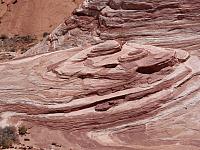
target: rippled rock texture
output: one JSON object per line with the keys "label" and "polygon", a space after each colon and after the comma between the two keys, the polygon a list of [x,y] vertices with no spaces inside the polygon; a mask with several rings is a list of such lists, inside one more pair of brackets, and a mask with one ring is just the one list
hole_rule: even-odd
{"label": "rippled rock texture", "polygon": [[0,125],[14,124],[18,125],[24,124],[30,128],[31,144],[36,148],[50,149],[50,144],[54,149],[71,150],[89,150],[93,149],[102,150],[190,150],[198,150],[200,146],[199,141],[200,119],[199,115],[200,91],[199,76],[200,72],[198,50],[198,22],[199,2],[185,0],[181,1],[137,0],[86,0],[80,8],[74,11],[74,15],[54,30],[48,38],[28,51],[24,56],[32,56],[0,64],[0,108],[1,118]]}
{"label": "rippled rock texture", "polygon": [[[96,44],[105,40],[118,39],[122,41],[134,40],[134,42],[141,44],[145,44],[170,48],[180,48],[188,51],[192,51],[199,56],[198,48],[199,49],[199,34],[200,29],[199,25],[200,21],[199,13],[200,9],[200,2],[197,0],[159,0],[86,0],[79,9],[75,10],[72,17],[68,19],[55,30],[49,38],[48,42],[45,44],[50,44],[54,48],[60,49],[83,45],[90,43],[91,44]],[[31,55],[37,53],[42,53],[52,49],[42,44],[43,50],[37,48],[37,50],[30,51],[25,55]]]}
{"label": "rippled rock texture", "polygon": [[[62,145],[60,149],[142,149],[198,149],[199,145],[199,92],[200,84],[198,83],[200,69],[199,65],[200,61],[198,57],[190,55],[185,51],[177,49],[161,48],[148,45],[142,45],[129,41],[125,43],[121,43],[114,40],[109,41],[85,48],[75,48],[44,54],[0,64],[0,83],[1,87],[0,98],[1,102],[0,109],[2,116],[1,124],[14,123],[24,123],[31,127],[31,138],[36,146],[46,148],[52,141]],[[40,138],[45,139],[41,141]]]}

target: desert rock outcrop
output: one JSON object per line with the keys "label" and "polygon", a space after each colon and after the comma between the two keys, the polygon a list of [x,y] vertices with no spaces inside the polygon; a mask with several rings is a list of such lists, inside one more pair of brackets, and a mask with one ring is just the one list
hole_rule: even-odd
{"label": "desert rock outcrop", "polygon": [[[1,71],[0,76],[1,91],[0,95],[1,99],[0,110],[3,116],[9,115],[10,119],[3,121],[5,123],[22,121],[32,127],[32,132],[40,132],[40,130],[45,130],[49,133],[54,133],[53,139],[49,139],[61,144],[63,149],[69,148],[74,149],[161,149],[168,148],[175,149],[198,149],[198,140],[199,134],[198,129],[198,115],[199,91],[200,85],[198,84],[200,69],[198,65],[200,61],[198,57],[190,55],[185,51],[177,49],[161,48],[148,45],[143,45],[137,44],[133,41],[129,41],[125,43],[121,43],[114,40],[109,40],[102,43],[84,48],[73,48],[49,53],[12,61],[0,64]],[[44,146],[48,145],[48,141],[42,143],[36,140],[38,135],[44,137],[46,133],[38,133],[36,137],[35,133],[32,136],[37,146]],[[61,139],[65,143],[59,143]],[[54,135],[60,138],[55,139]]]}
{"label": "desert rock outcrop", "polygon": [[[68,47],[68,48],[87,44],[95,44],[107,40],[118,39],[122,41],[134,40],[134,42],[141,44],[145,44],[170,48],[180,48],[189,51],[194,51],[191,53],[196,53],[199,55],[198,51],[199,45],[199,15],[200,5],[198,0],[181,0],[183,1],[175,0],[169,0],[165,1],[157,0],[95,0],[86,1],[78,8],[74,11],[73,15],[62,24],[52,33],[58,40],[54,42],[55,44],[54,48],[61,49]],[[44,46],[43,50],[37,50],[37,53],[42,53],[50,50],[42,43],[39,47]],[[30,51],[26,55],[36,54],[34,52]]]}
{"label": "desert rock outcrop", "polygon": [[21,59],[0,63],[0,111],[1,115],[0,126],[11,124],[24,124],[30,128],[30,139],[35,149],[50,149],[49,145],[62,150],[119,150],[199,150],[200,126],[199,127],[200,79],[200,59],[198,54],[199,42],[199,17],[198,13],[200,4],[197,0],[192,1],[186,0],[163,1],[155,0],[85,0],[83,4],[73,12],[72,16],[59,26],[43,41],[26,52]]}

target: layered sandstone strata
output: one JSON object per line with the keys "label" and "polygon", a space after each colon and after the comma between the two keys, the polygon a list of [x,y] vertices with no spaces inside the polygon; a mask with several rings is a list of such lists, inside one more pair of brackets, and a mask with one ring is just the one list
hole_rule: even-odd
{"label": "layered sandstone strata", "polygon": [[24,124],[30,128],[30,143],[36,149],[50,149],[53,143],[53,149],[72,150],[89,150],[93,149],[102,150],[185,150],[199,150],[199,141],[200,119],[199,115],[200,91],[199,76],[200,72],[198,52],[199,31],[198,22],[199,2],[186,0],[180,1],[140,0],[86,0],[79,9],[74,11],[74,15],[54,30],[49,37],[25,53],[23,58],[0,64],[0,109],[1,117],[0,126],[11,124]]}
{"label": "layered sandstone strata", "polygon": [[137,43],[173,48],[180,48],[189,51],[193,51],[192,53],[199,55],[198,49],[199,47],[199,34],[200,28],[199,26],[200,20],[199,16],[200,4],[198,0],[181,0],[183,1],[175,0],[135,0],[92,0],[88,1],[86,0],[79,8],[74,11],[73,15],[62,24],[55,30],[45,44],[43,42],[39,47],[43,47],[42,49],[37,47],[33,50],[31,50],[25,55],[33,55],[36,53],[41,53],[53,50],[45,45],[50,44],[53,48],[58,50],[87,44],[96,44],[106,40],[117,39],[122,41],[133,40]]}
{"label": "layered sandstone strata", "polygon": [[[198,149],[199,129],[198,105],[199,101],[199,92],[200,84],[198,83],[200,70],[199,65],[200,61],[198,57],[190,55],[188,52],[178,49],[161,48],[148,45],[141,45],[131,41],[125,43],[121,43],[114,40],[110,40],[87,48],[73,48],[44,54],[0,64],[0,82],[1,86],[0,101],[0,111],[3,119],[0,124],[25,123],[31,127],[31,135],[29,135],[34,142],[36,148],[41,147],[46,148],[52,141],[62,145],[60,149],[146,149]],[[42,138],[47,139],[42,141],[38,140],[38,135]],[[48,140],[45,135],[51,135]]]}

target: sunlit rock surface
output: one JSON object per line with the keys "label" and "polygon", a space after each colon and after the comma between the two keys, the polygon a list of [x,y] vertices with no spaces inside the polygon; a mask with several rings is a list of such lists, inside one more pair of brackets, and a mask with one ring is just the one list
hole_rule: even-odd
{"label": "sunlit rock surface", "polygon": [[[32,127],[30,136],[34,140],[36,147],[45,147],[53,141],[61,145],[61,149],[65,149],[69,148],[76,149],[198,149],[199,131],[199,92],[200,84],[198,83],[200,69],[199,65],[200,59],[196,56],[190,55],[185,51],[177,49],[161,48],[148,45],[142,45],[129,41],[123,44],[114,40],[110,40],[99,44],[85,48],[73,48],[44,54],[0,64],[0,81],[1,89],[0,98],[1,102],[0,106],[0,110],[4,118],[2,123],[7,124],[23,122]],[[55,135],[42,142],[37,139],[37,135],[45,138],[45,134],[51,134]],[[44,129],[47,132],[39,132]]]}
{"label": "sunlit rock surface", "polygon": [[31,140],[30,144],[36,149],[43,148],[47,150],[53,141],[62,147],[53,147],[64,150],[89,150],[93,149],[104,150],[198,150],[200,146],[199,122],[200,84],[200,72],[198,51],[199,45],[199,2],[186,0],[181,1],[131,0],[86,0],[79,9],[75,10],[72,17],[67,20],[51,33],[49,37],[28,51],[19,59],[0,64],[0,98],[1,126],[12,124],[18,125],[24,124],[30,128],[28,136]]}
{"label": "sunlit rock surface", "polygon": [[63,49],[78,46],[83,46],[87,44],[96,44],[106,40],[117,39],[124,41],[132,40],[137,43],[141,44],[145,44],[170,48],[180,48],[189,51],[198,55],[199,43],[200,38],[199,36],[200,26],[199,28],[200,19],[199,15],[200,11],[200,4],[198,0],[164,0],[113,0],[92,0],[88,1],[86,0],[79,8],[74,11],[73,15],[57,28],[54,31],[47,41],[34,49],[29,51],[26,55],[33,55],[36,53],[42,53],[48,51]]}
{"label": "sunlit rock surface", "polygon": [[21,35],[29,35],[33,36],[36,35],[40,40],[44,32],[48,33],[50,32],[63,21],[63,19],[70,16],[72,11],[80,4],[83,0],[49,0],[0,0],[0,35],[3,34],[8,36]]}

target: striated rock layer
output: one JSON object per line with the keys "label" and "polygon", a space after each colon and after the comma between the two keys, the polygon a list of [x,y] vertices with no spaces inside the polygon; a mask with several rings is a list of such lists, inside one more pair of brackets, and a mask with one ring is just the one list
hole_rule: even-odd
{"label": "striated rock layer", "polygon": [[[122,41],[133,40],[137,43],[159,46],[170,48],[180,48],[188,51],[192,51],[199,56],[198,48],[199,50],[199,34],[200,28],[199,26],[200,20],[199,16],[200,4],[198,0],[164,0],[166,1],[158,0],[92,0],[88,1],[86,0],[81,6],[80,8],[75,10],[72,16],[68,19],[55,30],[49,38],[46,43],[52,45],[53,48],[60,49],[83,45],[87,43],[94,44],[107,40],[118,39]],[[37,48],[28,52],[26,55],[32,55],[36,53],[42,53],[47,51],[51,51],[51,49],[42,43],[39,49]]]}
{"label": "striated rock layer", "polygon": [[86,0],[79,9],[74,11],[74,15],[53,31],[49,37],[25,53],[23,58],[16,60],[0,63],[0,110],[1,116],[0,125],[5,126],[11,124],[19,125],[24,124],[30,128],[28,137],[32,140],[27,143],[35,149],[88,150],[93,149],[104,150],[198,150],[200,146],[199,121],[200,86],[199,82],[200,78],[200,60],[198,54],[198,20],[199,2],[186,0],[181,1],[137,0]]}
{"label": "striated rock layer", "polygon": [[200,84],[198,83],[199,79],[200,68],[198,64],[200,61],[197,56],[189,55],[188,52],[178,49],[161,48],[148,45],[143,45],[137,44],[133,41],[129,41],[125,43],[121,43],[114,40],[109,40],[102,43],[86,48],[73,48],[44,54],[0,64],[0,111],[2,115],[1,125],[10,124],[14,123],[19,124],[24,123],[30,127],[30,136],[33,141],[35,148],[47,148],[53,141],[61,145],[60,149],[83,149],[87,150],[96,149],[142,149],[140,150],[149,149],[199,149],[199,93]]}

